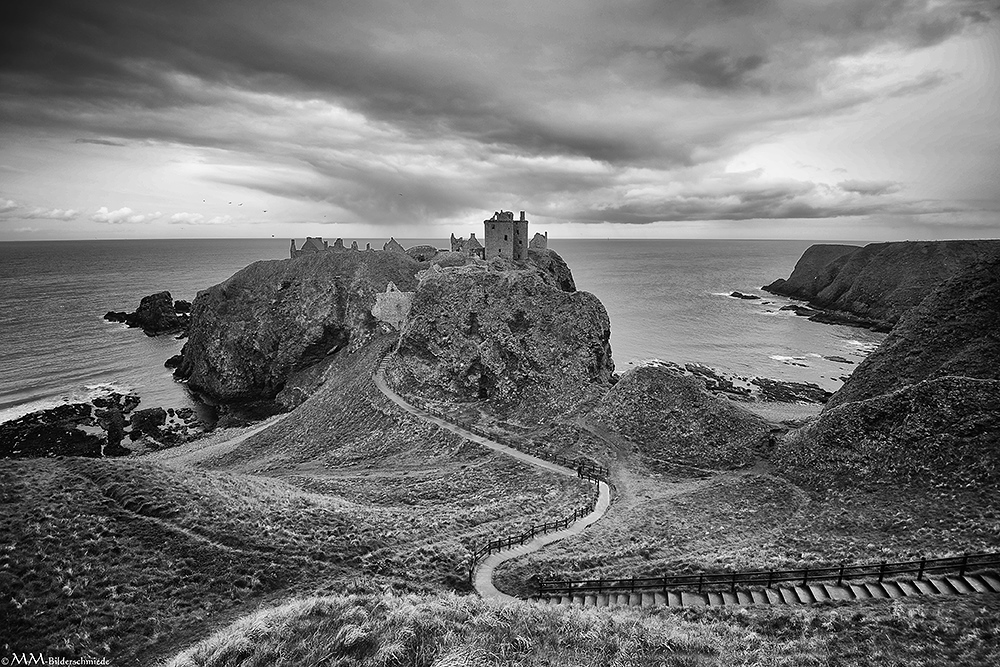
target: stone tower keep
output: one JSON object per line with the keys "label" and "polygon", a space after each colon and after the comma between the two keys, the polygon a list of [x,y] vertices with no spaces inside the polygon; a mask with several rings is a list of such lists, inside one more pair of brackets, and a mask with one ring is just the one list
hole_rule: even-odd
{"label": "stone tower keep", "polygon": [[515,221],[513,211],[500,211],[495,213],[491,219],[484,221],[485,231],[485,259],[489,259],[499,256],[515,260],[526,260],[529,242],[528,235],[528,222],[525,218],[525,212],[520,210],[520,218]]}

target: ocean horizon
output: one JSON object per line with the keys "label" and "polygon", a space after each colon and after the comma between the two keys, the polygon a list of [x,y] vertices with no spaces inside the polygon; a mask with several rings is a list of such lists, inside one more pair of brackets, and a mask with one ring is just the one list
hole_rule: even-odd
{"label": "ocean horizon", "polygon": [[[179,352],[184,342],[171,335],[148,337],[139,330],[102,320],[106,311],[134,311],[143,296],[167,289],[174,299],[193,300],[199,291],[221,282],[253,261],[288,259],[289,239],[187,239],[0,242],[0,422],[63,403],[82,401],[108,390],[136,392],[142,399],[141,407],[200,407],[162,363]],[[814,241],[634,239],[552,239],[548,245],[568,262],[579,290],[592,292],[604,303],[611,321],[613,356],[619,373],[650,360],[703,364],[729,374],[815,383],[832,392],[883,336],[864,329],[816,323],[779,309],[793,301],[761,292],[760,286],[789,275],[799,257]],[[445,248],[446,239],[398,239],[405,247],[426,243]],[[380,248],[387,238],[344,239]],[[728,296],[732,291],[759,294],[760,300],[743,300]],[[830,356],[854,362],[831,361]]]}

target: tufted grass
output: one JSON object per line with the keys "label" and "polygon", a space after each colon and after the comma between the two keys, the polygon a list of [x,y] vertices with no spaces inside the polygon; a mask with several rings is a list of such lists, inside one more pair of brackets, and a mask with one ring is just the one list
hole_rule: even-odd
{"label": "tufted grass", "polygon": [[969,665],[997,664],[1000,659],[1000,605],[995,598],[938,599],[921,605],[906,601],[816,607],[659,609],[647,613],[632,609],[602,610],[544,606],[525,603],[504,604],[453,596],[342,596],[302,599],[249,616],[175,657],[168,667],[212,667],[309,665],[441,667],[455,665],[530,666],[612,665],[616,666],[763,665]]}

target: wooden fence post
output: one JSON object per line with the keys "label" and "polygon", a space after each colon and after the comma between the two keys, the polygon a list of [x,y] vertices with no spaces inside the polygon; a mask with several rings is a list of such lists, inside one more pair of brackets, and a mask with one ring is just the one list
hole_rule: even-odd
{"label": "wooden fence post", "polygon": [[844,572],[844,563],[842,562],[841,561],[839,570],[838,577],[837,585],[841,587],[842,583]]}
{"label": "wooden fence post", "polygon": [[736,572],[733,572],[731,586],[731,591],[734,592],[736,588],[737,574]]}
{"label": "wooden fence post", "polygon": [[701,592],[702,590],[704,577],[704,573],[700,573],[699,576],[698,588],[698,592]]}
{"label": "wooden fence post", "polygon": [[922,580],[923,575],[926,563],[926,558],[922,556],[918,573],[918,580]]}
{"label": "wooden fence post", "polygon": [[803,586],[804,586],[808,584],[808,576],[809,570],[808,566],[806,566],[803,572]]}
{"label": "wooden fence post", "polygon": [[883,579],[885,571],[886,562],[882,561],[880,565],[879,577],[878,581],[881,583]]}
{"label": "wooden fence post", "polygon": [[968,563],[968,559],[969,557],[967,551],[963,556],[962,562],[960,568],[959,576],[964,576]]}
{"label": "wooden fence post", "polygon": [[768,581],[767,585],[769,589],[772,586],[773,582],[773,569],[769,569],[768,572]]}

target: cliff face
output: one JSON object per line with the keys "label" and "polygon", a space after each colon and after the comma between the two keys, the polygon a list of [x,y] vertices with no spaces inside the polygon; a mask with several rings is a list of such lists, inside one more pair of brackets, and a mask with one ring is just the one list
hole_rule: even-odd
{"label": "cliff face", "polygon": [[764,420],[729,401],[712,396],[705,390],[702,382],[671,368],[652,366],[636,368],[622,377],[591,414],[591,418],[632,441],[645,462],[654,467],[659,463],[677,462],[697,466],[734,468],[752,464],[768,448],[770,427]]}
{"label": "cliff face", "polygon": [[948,376],[956,376],[1000,380],[1000,259],[973,266],[939,285],[917,306],[906,313],[878,348],[859,365],[841,388],[828,402],[828,408],[885,394],[924,380]]}
{"label": "cliff face", "polygon": [[598,299],[589,293],[563,291],[567,281],[558,279],[558,272],[533,268],[516,268],[499,260],[491,262],[422,272],[408,320],[403,328],[391,376],[395,384],[424,395],[464,399],[487,399],[498,406],[521,407],[549,402],[554,406],[593,383],[609,384],[614,367],[609,343],[610,325],[606,311]]}
{"label": "cliff face", "polygon": [[841,389],[835,393],[815,423],[790,435],[775,451],[776,464],[805,483],[836,484],[851,480],[902,482],[964,487],[996,484],[1000,479],[1000,258],[969,267],[936,287],[919,305],[906,312],[879,348],[860,364]]}
{"label": "cliff face", "polygon": [[773,293],[809,301],[811,305],[823,309],[847,322],[863,324],[884,330],[891,328],[906,311],[920,303],[938,283],[975,264],[1000,257],[1000,241],[938,241],[934,242],[899,242],[872,244],[851,250],[851,246],[815,245],[806,251],[788,280],[778,280],[763,288]]}
{"label": "cliff face", "polygon": [[382,252],[331,252],[307,254],[296,259],[258,262],[239,271],[228,280],[199,293],[192,306],[192,325],[177,373],[193,389],[218,401],[232,403],[274,398],[292,375],[314,365],[336,351],[360,345],[376,331],[377,322],[371,314],[376,293],[385,291],[388,281],[408,292],[416,287],[415,274],[421,265],[407,254]]}

